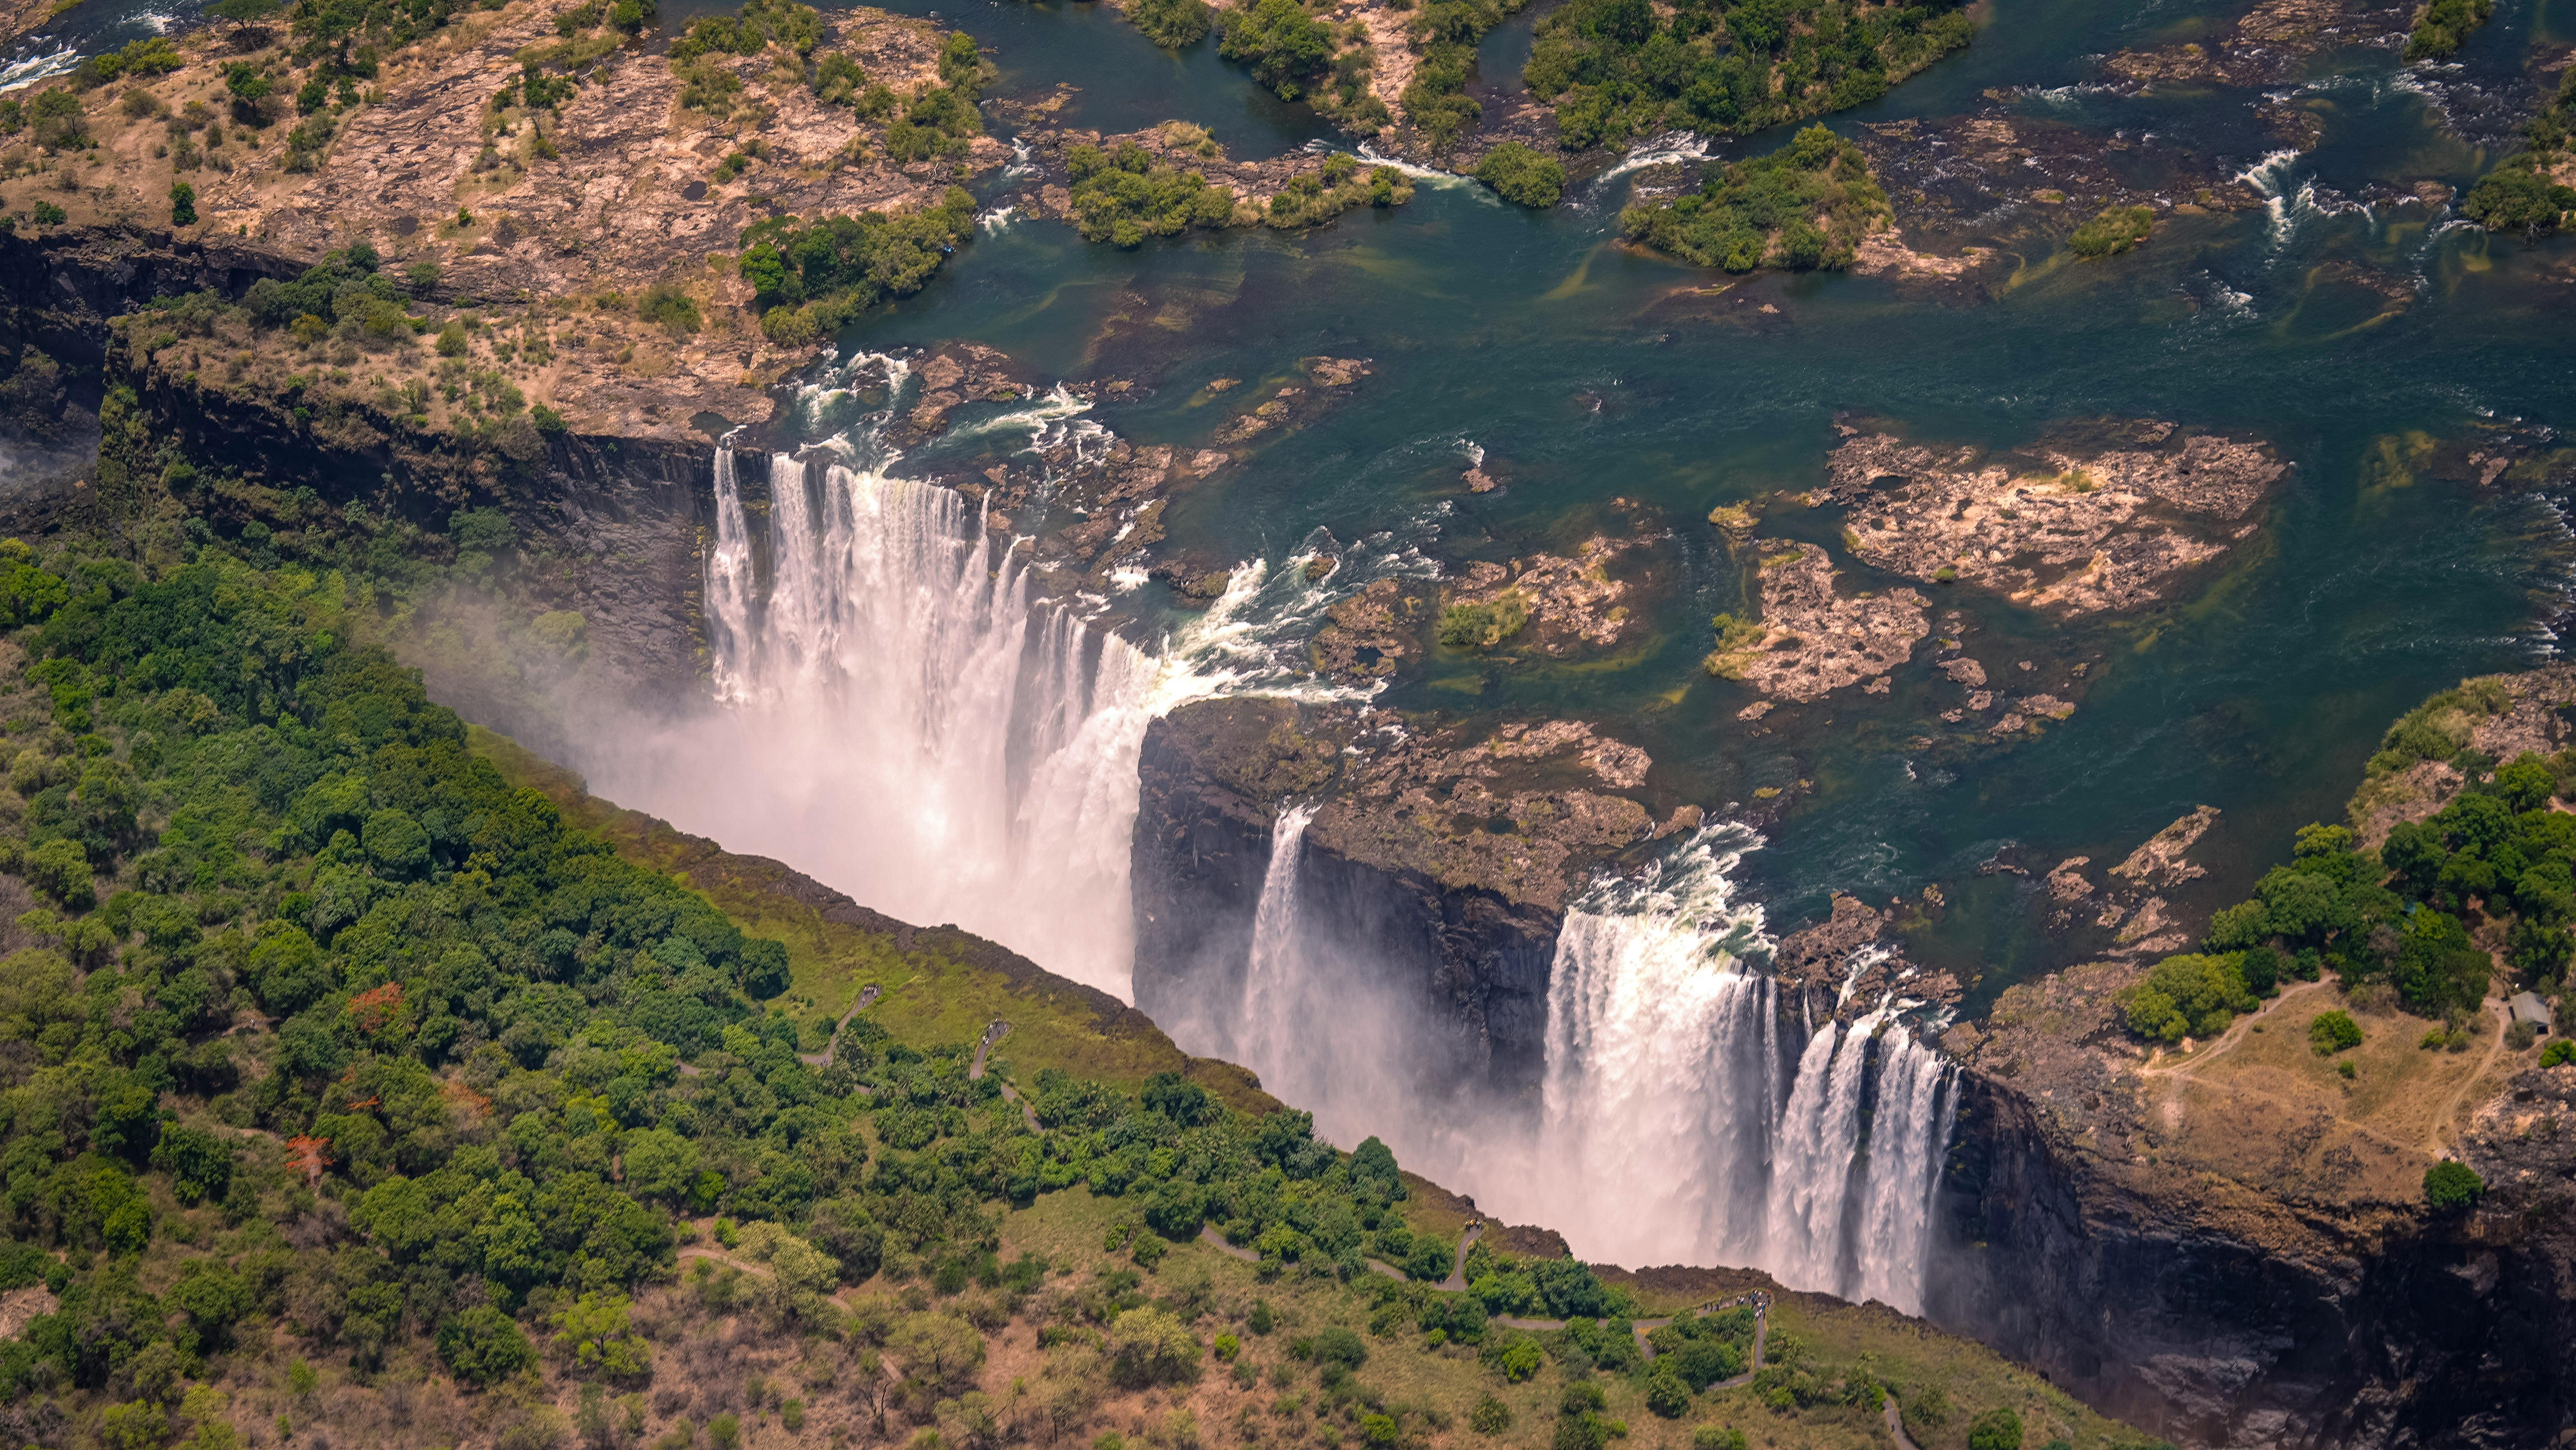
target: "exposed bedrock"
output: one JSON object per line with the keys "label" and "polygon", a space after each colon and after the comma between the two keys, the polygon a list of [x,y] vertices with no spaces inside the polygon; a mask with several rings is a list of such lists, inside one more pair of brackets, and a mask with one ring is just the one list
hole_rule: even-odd
{"label": "exposed bedrock", "polygon": [[[1375,974],[1393,1001],[1412,1003],[1420,1014],[1421,1076],[1441,1086],[1482,1080],[1507,1092],[1536,1086],[1543,1061],[1547,980],[1562,912],[1563,876],[1513,871],[1511,860],[1485,858],[1486,841],[1513,845],[1515,832],[1484,829],[1517,806],[1539,832],[1584,833],[1561,803],[1583,791],[1480,793],[1484,781],[1450,781],[1452,800],[1464,785],[1488,816],[1453,843],[1425,834],[1408,860],[1384,849],[1377,830],[1403,820],[1404,803],[1351,778],[1340,748],[1352,722],[1281,700],[1235,699],[1187,706],[1151,726],[1143,745],[1132,879],[1137,933],[1134,984],[1137,1006],[1163,1023],[1224,1016],[1243,986],[1280,803],[1333,790],[1305,839],[1297,880],[1300,929],[1318,951],[1336,951]],[[1591,856],[1563,840],[1521,838],[1512,856],[1548,858],[1562,872],[1587,870]],[[1651,827],[1642,807],[1620,797],[1591,796],[1594,816],[1618,814],[1616,842]]]}
{"label": "exposed bedrock", "polygon": [[2359,1214],[2271,1198],[2150,1161],[2118,1162],[2068,1146],[2048,1107],[2014,1086],[1974,1072],[1963,1077],[1963,1101],[1941,1194],[1941,1234],[1927,1284],[1927,1318],[2033,1366],[2096,1408],[2184,1444],[2256,1447],[2538,1446],[2559,1444],[2576,1420],[2570,1398],[2576,1243],[2561,1212],[2539,1213],[2529,1195],[2501,1192],[2466,1217],[2429,1220],[2413,1206],[2381,1205]]}

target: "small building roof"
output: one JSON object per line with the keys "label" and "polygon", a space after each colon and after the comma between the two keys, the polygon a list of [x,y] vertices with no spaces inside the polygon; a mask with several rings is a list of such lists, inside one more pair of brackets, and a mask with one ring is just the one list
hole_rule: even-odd
{"label": "small building roof", "polygon": [[2526,990],[2510,999],[2510,1009],[2515,1020],[2531,1022],[2543,1028],[2551,1027],[2553,1020],[2553,1014],[2549,1006],[2535,993]]}

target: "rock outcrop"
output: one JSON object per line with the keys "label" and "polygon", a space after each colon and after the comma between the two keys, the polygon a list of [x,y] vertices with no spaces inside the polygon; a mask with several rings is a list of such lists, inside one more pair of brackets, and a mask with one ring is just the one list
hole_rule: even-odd
{"label": "rock outcrop", "polygon": [[1248,951],[1278,808],[1289,798],[1319,802],[1305,837],[1300,908],[1314,930],[1368,943],[1368,959],[1458,1036],[1453,1075],[1485,1078],[1509,1089],[1534,1086],[1541,1065],[1548,975],[1562,911],[1603,861],[1655,836],[1656,822],[1640,798],[1649,766],[1645,753],[1574,720],[1502,725],[1489,734],[1416,736],[1381,716],[1280,700],[1231,699],[1186,706],[1152,725],[1143,747],[1133,883],[1137,929],[1135,980],[1138,1006],[1159,1017],[1238,980]]}
{"label": "rock outcrop", "polygon": [[2166,598],[2183,573],[2220,556],[2256,527],[2247,517],[2288,468],[2260,445],[2202,435],[2178,437],[2170,424],[2137,427],[2132,445],[2089,451],[2035,448],[2029,461],[1985,458],[1973,449],[1938,451],[1874,433],[1850,437],[1831,455],[1828,497],[1851,505],[1846,546],[1872,565],[1927,582],[1958,582],[1993,589],[2020,603],[2065,616],[2134,609]]}
{"label": "rock outcrop", "polygon": [[1898,588],[1882,593],[1843,594],[1836,586],[1837,575],[1824,548],[1812,544],[1755,539],[1762,618],[1758,626],[1739,625],[1732,637],[1724,638],[1705,664],[1711,674],[1742,681],[1770,696],[1804,703],[1864,680],[1883,690],[1887,673],[1910,659],[1915,643],[1929,634],[1926,598],[1914,589]]}

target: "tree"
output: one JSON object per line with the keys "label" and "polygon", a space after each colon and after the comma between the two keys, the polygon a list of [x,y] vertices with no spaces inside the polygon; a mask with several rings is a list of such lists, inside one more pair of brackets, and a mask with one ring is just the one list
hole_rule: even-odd
{"label": "tree", "polygon": [[970,1387],[985,1358],[985,1341],[970,1323],[954,1313],[928,1312],[909,1315],[898,1323],[886,1342],[889,1351],[910,1376],[946,1394]]}
{"label": "tree", "polygon": [[2119,998],[2129,1030],[2146,1039],[2178,1042],[2189,1035],[2211,1036],[2225,1030],[2236,1012],[2252,1010],[2257,1004],[2236,963],[2226,957],[2188,954],[2167,957],[2152,969],[2145,980],[2123,991]]}
{"label": "tree", "polygon": [[1648,1375],[1646,1386],[1646,1403],[1652,1412],[1666,1419],[1678,1418],[1689,1409],[1692,1402],[1692,1390],[1668,1363],[1658,1361],[1656,1368]]}
{"label": "tree", "polygon": [[535,1365],[536,1351],[516,1324],[497,1307],[479,1304],[451,1317],[436,1331],[435,1344],[438,1354],[460,1381],[477,1388],[487,1387]]}
{"label": "tree", "polygon": [[2424,1179],[2424,1190],[2428,1204],[2435,1212],[2449,1212],[2473,1206],[2483,1195],[2486,1186],[2480,1176],[2467,1165],[2456,1160],[2446,1159],[2427,1169]]}
{"label": "tree", "polygon": [[1488,153],[1478,164],[1473,175],[1507,201],[1528,209],[1548,209],[1558,204],[1566,177],[1561,163],[1518,142],[1507,142]]}
{"label": "tree", "polygon": [[2316,1055],[2326,1056],[2358,1046],[2365,1039],[2362,1030],[2347,1012],[2337,1009],[2321,1013],[2311,1021],[2307,1034]]}
{"label": "tree", "polygon": [[773,1222],[761,1221],[746,1225],[741,1232],[741,1247],[746,1257],[768,1265],[771,1273],[754,1295],[772,1314],[783,1321],[812,1321],[822,1316],[825,1305],[823,1296],[838,1284],[840,1266],[835,1260]]}
{"label": "tree", "polygon": [[651,1375],[651,1347],[631,1329],[629,1300],[623,1294],[586,1293],[554,1316],[554,1352],[570,1360],[578,1370],[617,1380],[638,1380]]}
{"label": "tree", "polygon": [[217,0],[214,4],[207,6],[204,13],[215,18],[231,22],[237,38],[251,27],[275,15],[281,7],[278,0]]}
{"label": "tree", "polygon": [[1169,1383],[1187,1379],[1197,1372],[1202,1346],[1186,1325],[1171,1313],[1152,1306],[1143,1306],[1123,1312],[1110,1326],[1108,1342],[1112,1373],[1120,1383],[1135,1386]]}
{"label": "tree", "polygon": [[1246,65],[1254,79],[1288,101],[1301,98],[1310,82],[1332,62],[1332,32],[1295,0],[1255,0],[1252,4],[1228,9],[1219,17],[1219,53],[1224,59]]}
{"label": "tree", "polygon": [[190,226],[196,224],[197,216],[194,205],[196,194],[192,185],[184,181],[174,181],[168,192],[172,205],[171,221],[174,226]]}
{"label": "tree", "polygon": [[25,858],[24,874],[27,882],[73,912],[86,911],[96,903],[95,877],[87,853],[77,841],[57,839],[41,844]]}
{"label": "tree", "polygon": [[1972,1422],[1968,1432],[1968,1450],[2021,1450],[2024,1436],[2023,1424],[2017,1412],[2008,1405],[1988,1411]]}

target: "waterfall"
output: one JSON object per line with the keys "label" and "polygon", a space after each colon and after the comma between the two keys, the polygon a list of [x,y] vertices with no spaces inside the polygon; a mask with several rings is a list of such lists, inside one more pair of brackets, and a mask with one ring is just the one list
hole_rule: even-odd
{"label": "waterfall", "polygon": [[1325,940],[1300,913],[1299,861],[1314,806],[1293,805],[1277,818],[1235,1018],[1205,1032],[1289,1101],[1316,1111],[1319,1131],[1345,1142],[1374,1131],[1407,1162],[1505,1218],[1559,1228],[1583,1257],[1635,1266],[1679,1262],[1759,1266],[1790,1286],[1880,1301],[1919,1314],[1935,1192],[1955,1104],[1947,1062],[1912,1038],[1888,1008],[1783,1040],[1778,989],[1763,967],[1770,948],[1759,906],[1738,900],[1732,872],[1761,839],[1740,825],[1709,828],[1636,879],[1604,881],[1565,914],[1551,971],[1542,1091],[1534,1113],[1469,1094],[1427,1100],[1406,1076],[1405,1009],[1347,945]]}
{"label": "waterfall", "polygon": [[[1244,985],[1244,1007],[1240,1017],[1246,1031],[1236,1036],[1235,1051],[1263,1046],[1263,1055],[1277,1057],[1265,1049],[1295,1040],[1302,1018],[1297,1009],[1313,978],[1300,971],[1295,951],[1298,934],[1297,883],[1304,833],[1316,810],[1312,804],[1292,803],[1283,807],[1274,825],[1270,855],[1257,908]],[[1280,1091],[1294,1070],[1283,1060],[1270,1069]]]}
{"label": "waterfall", "polygon": [[765,537],[769,582],[759,588],[758,548],[729,445],[715,464],[715,534],[706,564],[705,615],[714,693],[725,708],[595,769],[601,788],[743,850],[778,856],[900,920],[958,925],[1001,942],[1078,981],[1127,997],[1133,943],[1128,878],[1139,750],[1148,720],[1175,697],[1165,663],[1033,596],[1026,569],[957,492],[864,468],[776,464]]}
{"label": "waterfall", "polygon": [[1877,1110],[1871,1126],[1866,1182],[1862,1197],[1864,1217],[1855,1239],[1857,1297],[1878,1299],[1910,1314],[1922,1311],[1922,1267],[1930,1248],[1931,1203],[1956,1106],[1956,1093],[1942,1093],[1950,1070],[1938,1055],[1904,1034],[1892,1034],[1882,1066]]}

